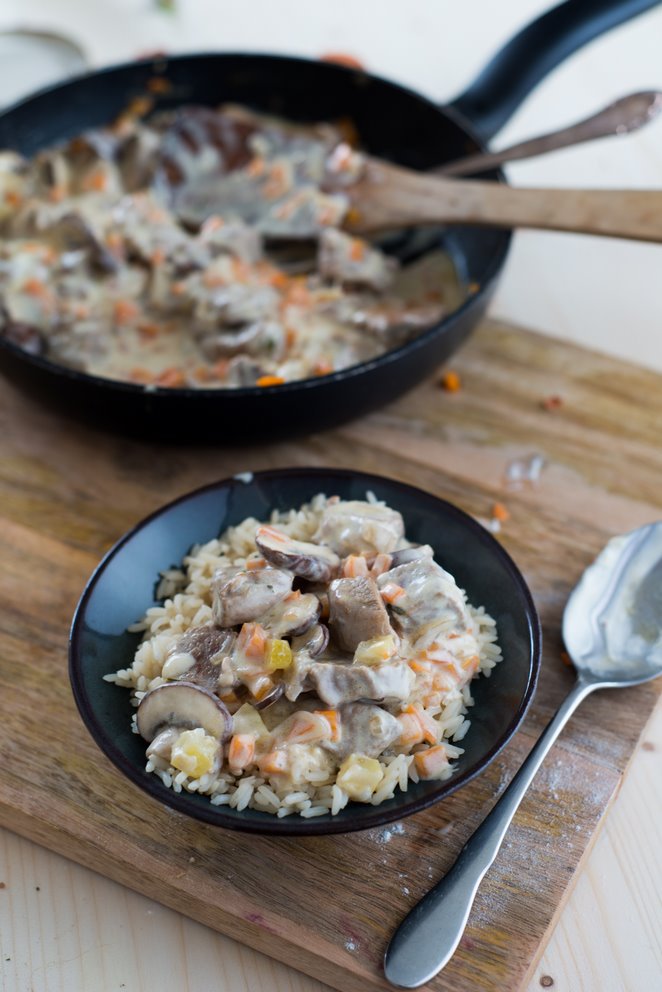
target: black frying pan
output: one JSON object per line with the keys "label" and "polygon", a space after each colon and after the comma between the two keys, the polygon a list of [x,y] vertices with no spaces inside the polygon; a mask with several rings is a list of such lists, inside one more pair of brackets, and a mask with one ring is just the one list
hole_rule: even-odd
{"label": "black frying pan", "polygon": [[[91,73],[39,93],[0,114],[0,145],[28,155],[114,119],[134,97],[146,94],[148,79],[163,73],[173,86],[158,105],[240,103],[302,122],[351,117],[367,152],[421,170],[481,149],[537,83],[564,58],[601,33],[654,6],[660,0],[568,0],[525,29],[502,50],[464,94],[447,107],[440,107],[404,87],[371,75],[332,64],[281,56],[242,54],[200,54],[130,63]],[[484,313],[507,254],[511,232],[476,228],[449,228],[436,236],[453,255],[462,278],[481,287],[461,308],[416,339],[376,359],[327,376],[266,388],[251,387],[233,390],[155,389],[103,379],[58,366],[26,353],[0,336],[0,367],[12,381],[76,417],[129,435],[171,440],[208,440],[225,444],[309,433],[339,424],[389,402],[424,378],[462,343]],[[503,180],[502,174],[494,171],[492,178]]]}

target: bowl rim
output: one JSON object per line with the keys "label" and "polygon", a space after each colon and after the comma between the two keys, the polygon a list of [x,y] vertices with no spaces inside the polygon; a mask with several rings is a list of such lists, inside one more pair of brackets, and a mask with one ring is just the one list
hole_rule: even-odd
{"label": "bowl rim", "polygon": [[[211,825],[244,833],[266,836],[303,836],[348,833],[385,826],[426,809],[455,792],[481,774],[510,741],[523,721],[535,694],[542,660],[542,628],[533,597],[521,572],[509,554],[484,526],[466,512],[444,498],[394,478],[342,468],[297,466],[236,474],[189,491],[170,501],[143,518],[120,538],[104,555],[88,579],[73,615],[68,642],[68,671],[71,688],[80,716],[96,744],[109,760],[135,785],[162,804]],[[175,508],[206,493],[240,485],[251,485],[255,480],[322,479],[334,475],[343,479],[365,481],[367,488],[384,482],[415,498],[421,497],[443,504],[444,511],[479,538],[498,559],[514,581],[523,600],[530,638],[528,679],[525,690],[507,727],[498,740],[473,767],[439,783],[439,790],[413,799],[404,805],[388,810],[383,805],[358,805],[354,818],[342,821],[330,816],[306,818],[292,816],[253,821],[234,818],[234,810],[208,803],[191,804],[186,792],[177,793],[165,787],[158,778],[135,765],[120,749],[106,731],[87,695],[83,683],[81,638],[87,609],[99,581],[117,554],[145,527],[158,518],[167,515]]]}

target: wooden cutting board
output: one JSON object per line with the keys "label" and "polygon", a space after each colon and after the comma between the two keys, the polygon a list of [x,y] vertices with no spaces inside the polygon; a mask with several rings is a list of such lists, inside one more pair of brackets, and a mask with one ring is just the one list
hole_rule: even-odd
{"label": "wooden cutting board", "polygon": [[[433,378],[391,407],[332,433],[277,446],[231,451],[153,447],[105,436],[59,418],[3,384],[0,401],[0,664],[1,824],[347,992],[387,988],[379,967],[388,937],[403,915],[444,872],[513,774],[572,683],[572,674],[561,657],[560,622],[564,601],[583,570],[610,536],[662,517],[662,378],[650,372],[512,327],[486,322],[452,365],[461,375],[462,390],[449,394]],[[86,578],[108,547],[137,520],[180,493],[235,472],[296,464],[354,467],[403,479],[449,499],[476,516],[489,518],[495,500],[511,512],[499,536],[528,579],[544,623],[545,651],[540,687],[524,727],[484,775],[436,807],[390,827],[342,837],[274,840],[236,835],[203,825],[154,802],[122,777],[97,749],[77,716],[67,680],[66,645],[69,622]],[[519,989],[536,957],[623,775],[659,688],[652,684],[618,693],[598,693],[583,705],[544,765],[514,821],[501,854],[480,889],[465,936],[451,964],[429,987],[460,992]],[[538,483],[512,491],[504,480],[512,459],[541,454],[546,461]],[[555,409],[544,409],[543,401],[554,394],[563,402]]]}

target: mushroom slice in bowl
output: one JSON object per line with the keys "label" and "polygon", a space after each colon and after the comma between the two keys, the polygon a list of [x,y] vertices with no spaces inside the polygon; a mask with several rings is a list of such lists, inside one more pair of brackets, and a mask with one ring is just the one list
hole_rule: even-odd
{"label": "mushroom slice in bowl", "polygon": [[232,733],[232,717],[224,703],[209,691],[193,683],[180,681],[162,684],[148,691],[141,699],[137,712],[137,730],[144,739],[151,742],[162,731],[169,727],[178,727],[190,729],[202,728],[206,734],[223,743]]}
{"label": "mushroom slice in bowl", "polygon": [[327,547],[313,543],[295,540],[273,526],[260,526],[256,533],[256,544],[266,559],[274,565],[288,569],[298,576],[312,582],[328,582],[337,572],[340,565],[340,559],[334,551]]}

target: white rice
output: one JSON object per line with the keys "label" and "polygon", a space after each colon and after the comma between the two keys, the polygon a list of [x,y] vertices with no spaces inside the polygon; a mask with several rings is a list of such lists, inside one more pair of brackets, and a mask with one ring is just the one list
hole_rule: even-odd
{"label": "white rice", "polygon": [[[135,706],[146,692],[162,683],[161,670],[170,649],[187,629],[211,621],[212,579],[217,569],[226,565],[243,565],[250,554],[256,552],[255,531],[260,521],[248,518],[219,537],[192,548],[180,567],[162,572],[157,594],[163,604],[149,608],[144,616],[128,628],[130,632],[143,633],[143,639],[130,666],[103,677],[108,681],[131,690]],[[249,807],[282,817],[294,814],[307,818],[339,813],[349,803],[348,795],[324,772],[311,773],[304,785],[280,784],[255,774],[236,777],[225,771],[195,779],[168,765],[161,759],[152,757],[147,760],[146,771],[156,774],[167,788],[209,795],[212,805],[228,805],[240,811]],[[469,683],[446,693],[442,705],[427,708],[438,724],[438,737],[450,761],[456,760],[464,751],[454,744],[463,740],[472,725],[467,715],[473,703]],[[419,780],[413,753],[393,753],[380,756],[383,778],[370,800],[372,805],[378,805]],[[327,498],[321,494],[300,509],[272,513],[270,521],[297,540],[310,540],[317,529]],[[488,678],[502,656],[497,642],[496,623],[481,607],[469,607],[479,648],[479,674]],[[451,777],[455,766],[449,764],[442,777]],[[366,495],[368,502],[378,503],[373,492]],[[131,728],[137,733],[134,714]]]}

